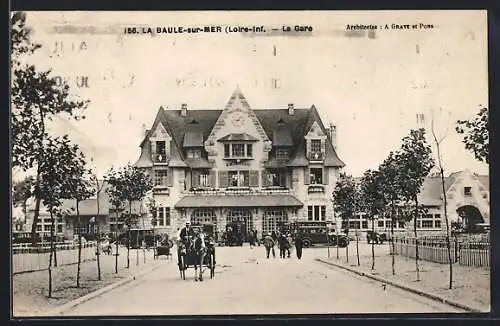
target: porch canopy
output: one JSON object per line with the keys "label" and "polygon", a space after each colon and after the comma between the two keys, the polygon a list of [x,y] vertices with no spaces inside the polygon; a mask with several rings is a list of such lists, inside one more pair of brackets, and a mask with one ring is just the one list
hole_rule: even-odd
{"label": "porch canopy", "polygon": [[202,195],[198,196],[189,196],[183,197],[180,201],[175,204],[175,208],[212,207],[233,207],[237,206],[248,207],[301,207],[304,205],[297,198],[291,195],[211,195],[205,196]]}

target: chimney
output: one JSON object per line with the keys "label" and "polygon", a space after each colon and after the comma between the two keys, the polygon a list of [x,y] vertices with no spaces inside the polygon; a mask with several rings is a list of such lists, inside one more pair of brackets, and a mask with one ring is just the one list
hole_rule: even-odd
{"label": "chimney", "polygon": [[181,103],[181,116],[186,117],[187,115],[187,104],[183,103],[182,105]]}
{"label": "chimney", "polygon": [[142,124],[142,129],[144,137],[145,136],[147,135],[149,131],[146,127],[146,124]]}
{"label": "chimney", "polygon": [[329,131],[331,143],[335,151],[337,150],[337,127],[331,122],[330,122],[328,130]]}
{"label": "chimney", "polygon": [[289,115],[294,115],[294,105],[293,103],[289,103],[288,106],[288,111]]}

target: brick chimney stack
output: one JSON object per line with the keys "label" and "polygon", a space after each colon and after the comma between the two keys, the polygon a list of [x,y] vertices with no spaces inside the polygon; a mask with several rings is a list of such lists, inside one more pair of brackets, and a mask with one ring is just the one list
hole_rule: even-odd
{"label": "brick chimney stack", "polygon": [[187,104],[183,103],[182,105],[181,103],[181,116],[186,117],[187,115]]}
{"label": "brick chimney stack", "polygon": [[337,127],[331,122],[330,122],[328,130],[329,132],[331,142],[333,147],[336,152],[337,150]]}

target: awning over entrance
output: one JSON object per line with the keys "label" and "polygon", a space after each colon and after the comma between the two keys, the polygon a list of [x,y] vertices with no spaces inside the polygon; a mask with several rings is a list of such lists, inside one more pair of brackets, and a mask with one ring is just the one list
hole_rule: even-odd
{"label": "awning over entrance", "polygon": [[304,204],[292,195],[229,195],[222,196],[212,195],[210,196],[187,196],[183,198],[175,204],[175,208],[207,207],[233,207],[237,206],[244,207],[302,207]]}

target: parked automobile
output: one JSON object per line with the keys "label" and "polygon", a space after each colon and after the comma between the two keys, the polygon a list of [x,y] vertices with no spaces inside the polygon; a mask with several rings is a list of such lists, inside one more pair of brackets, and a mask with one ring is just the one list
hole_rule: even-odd
{"label": "parked automobile", "polygon": [[368,244],[371,244],[372,242],[376,244],[382,244],[387,241],[388,241],[387,236],[385,233],[381,233],[374,231],[368,230],[367,233],[367,240]]}

